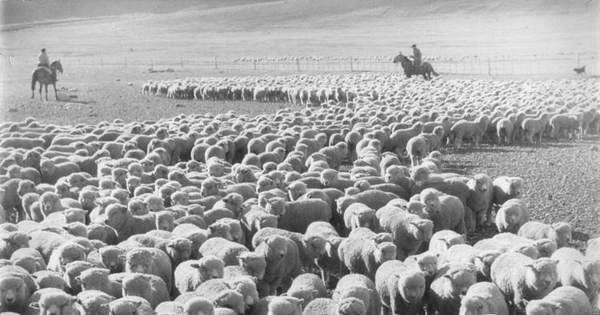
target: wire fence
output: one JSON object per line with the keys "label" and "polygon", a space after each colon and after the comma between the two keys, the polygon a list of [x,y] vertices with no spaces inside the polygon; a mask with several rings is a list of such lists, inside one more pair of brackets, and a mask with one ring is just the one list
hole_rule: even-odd
{"label": "wire fence", "polygon": [[[392,63],[392,57],[290,57],[268,58],[244,58],[230,59],[217,57],[192,59],[193,58],[149,59],[145,60],[124,58],[86,57],[76,57],[69,56],[61,58],[63,65],[69,64],[84,67],[139,68],[147,69],[151,71],[175,71],[183,69],[246,70],[305,72],[317,71],[330,72],[397,72],[402,71],[401,65]],[[590,75],[598,75],[599,68],[597,55],[583,54],[548,57],[501,57],[487,58],[471,57],[458,59],[446,58],[435,58],[431,60],[424,60],[431,63],[436,72],[444,74],[469,75],[571,75],[575,74],[574,69],[585,66],[585,74]],[[27,66],[37,61],[32,58],[19,60],[12,58],[9,62],[16,63],[24,62]]]}

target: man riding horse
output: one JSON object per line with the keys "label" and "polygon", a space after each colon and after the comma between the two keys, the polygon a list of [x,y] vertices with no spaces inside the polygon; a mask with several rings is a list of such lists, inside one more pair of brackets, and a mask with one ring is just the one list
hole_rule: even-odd
{"label": "man riding horse", "polygon": [[38,58],[38,62],[37,67],[42,67],[50,73],[52,73],[51,69],[50,68],[50,63],[49,58],[46,52],[46,48],[42,48],[41,53],[36,57]]}
{"label": "man riding horse", "polygon": [[415,68],[418,67],[420,67],[422,64],[422,55],[420,49],[417,48],[416,44],[413,44],[412,47],[413,51],[413,55],[411,56],[414,60],[413,64]]}

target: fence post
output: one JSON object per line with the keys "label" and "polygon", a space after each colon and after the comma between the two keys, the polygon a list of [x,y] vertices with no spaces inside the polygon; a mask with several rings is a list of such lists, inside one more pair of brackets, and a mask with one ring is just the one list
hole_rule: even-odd
{"label": "fence post", "polygon": [[183,70],[184,66],[183,57],[182,59],[181,57],[181,67]]}
{"label": "fence post", "polygon": [[350,71],[353,72],[353,58],[354,57],[350,56]]}
{"label": "fence post", "polygon": [[491,75],[491,60],[492,59],[488,58],[488,75],[492,76]]}
{"label": "fence post", "polygon": [[256,58],[255,60],[254,58],[253,63],[254,70],[257,70]]}
{"label": "fence post", "polygon": [[297,70],[298,72],[302,71],[300,69],[300,58],[298,58],[296,60],[297,66]]}
{"label": "fence post", "polygon": [[151,69],[153,69],[153,59],[151,59]]}
{"label": "fence post", "polygon": [[215,69],[218,69],[218,64],[217,57],[214,58]]}

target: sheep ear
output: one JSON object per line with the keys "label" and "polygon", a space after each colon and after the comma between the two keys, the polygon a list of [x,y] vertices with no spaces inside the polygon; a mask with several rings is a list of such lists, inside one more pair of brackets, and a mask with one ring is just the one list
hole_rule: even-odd
{"label": "sheep ear", "polygon": [[76,276],[74,279],[77,284],[81,284],[82,283],[81,278],[80,276]]}
{"label": "sheep ear", "polygon": [[3,241],[8,242],[10,241],[10,236],[8,235],[4,235],[2,238]]}
{"label": "sheep ear", "polygon": [[280,296],[288,296],[287,292],[280,294]]}
{"label": "sheep ear", "polygon": [[126,255],[125,254],[122,254],[118,255],[118,258],[124,260],[125,262],[126,258]]}
{"label": "sheep ear", "polygon": [[201,268],[200,264],[196,263],[191,263],[189,266],[193,268],[200,269],[201,269]]}
{"label": "sheep ear", "polygon": [[39,313],[40,307],[40,306],[38,302],[33,302],[29,304],[29,307],[33,309],[38,311]]}

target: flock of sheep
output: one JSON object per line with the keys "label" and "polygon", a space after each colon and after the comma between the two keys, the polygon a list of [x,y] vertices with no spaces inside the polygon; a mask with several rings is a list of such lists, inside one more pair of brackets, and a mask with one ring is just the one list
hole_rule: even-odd
{"label": "flock of sheep", "polygon": [[[29,119],[23,122],[0,124],[0,198],[0,311],[9,314],[172,314],[331,315],[428,314],[590,314],[597,309],[600,284],[600,238],[590,240],[584,253],[569,247],[573,230],[569,223],[530,221],[524,180],[516,174],[491,178],[484,173],[472,176],[443,172],[443,147],[471,142],[476,147],[483,142],[506,143],[541,141],[543,137],[580,137],[599,132],[598,87],[593,81],[513,81],[433,80],[430,84],[389,75],[366,74],[247,78],[207,78],[147,83],[142,92],[162,95],[175,87],[206,99],[247,99],[299,102],[308,106],[301,110],[284,109],[270,115],[202,114],[139,122],[103,122],[97,125],[56,126]],[[466,234],[494,224],[500,233],[468,246]]]}

